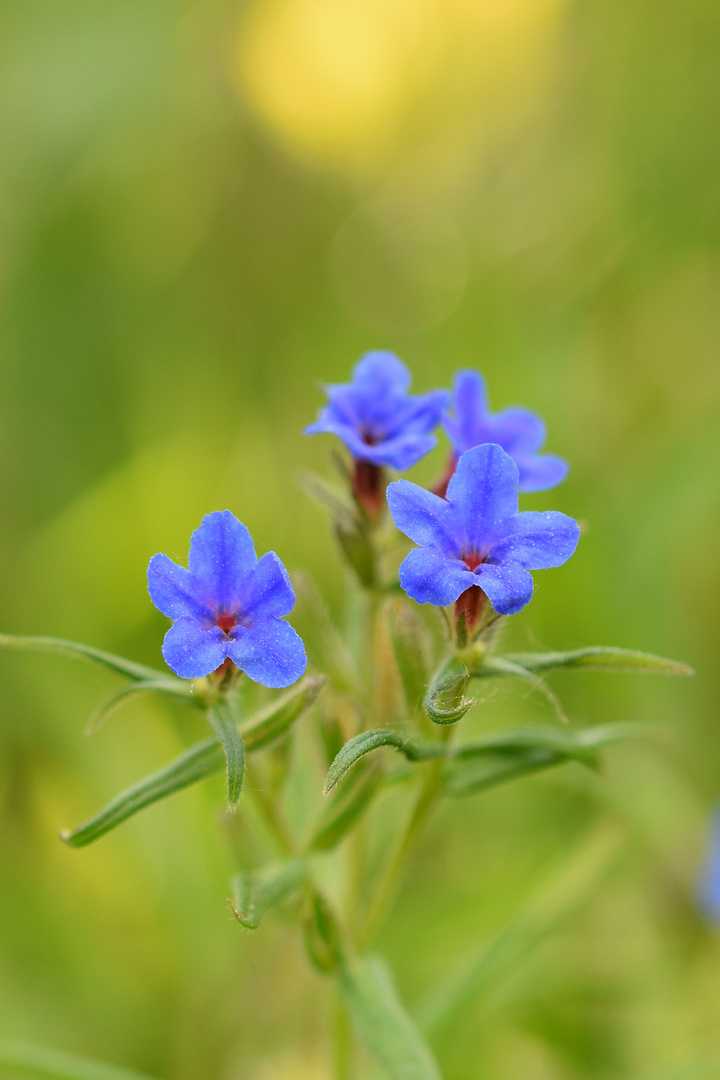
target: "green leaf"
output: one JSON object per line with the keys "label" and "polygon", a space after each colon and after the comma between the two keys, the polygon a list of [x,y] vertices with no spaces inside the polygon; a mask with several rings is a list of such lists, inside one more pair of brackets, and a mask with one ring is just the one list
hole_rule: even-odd
{"label": "green leaf", "polygon": [[384,961],[379,956],[368,956],[344,963],[338,972],[339,986],[360,1038],[387,1070],[392,1080],[442,1080],[441,1073],[433,1055],[399,999],[390,971]]}
{"label": "green leaf", "polygon": [[402,601],[392,603],[389,614],[389,624],[394,653],[405,695],[408,710],[412,716],[424,698],[430,677],[428,661],[429,647],[427,631],[421,619],[415,610]]}
{"label": "green leaf", "polygon": [[245,754],[243,740],[237,727],[230,705],[226,699],[222,699],[208,710],[208,717],[215,733],[223,748],[225,754],[227,766],[227,794],[229,805],[234,806],[237,802],[241,793],[245,762]]}
{"label": "green leaf", "polygon": [[601,822],[589,836],[585,836],[570,854],[564,856],[548,877],[523,906],[489,941],[484,940],[477,947],[464,950],[463,959],[457,967],[444,973],[437,984],[424,995],[413,1012],[425,1033],[444,1030],[446,1039],[448,1025],[479,997],[495,988],[506,976],[516,977],[523,970],[528,956],[537,946],[597,895],[598,887],[615,863],[623,847],[625,836],[613,823]]}
{"label": "green leaf", "polygon": [[14,649],[20,651],[34,651],[64,655],[91,661],[132,679],[142,681],[153,681],[158,680],[170,682],[174,678],[166,673],[86,645],[51,637],[23,636],[0,634],[0,648]]}
{"label": "green leaf", "polygon": [[432,721],[440,725],[453,724],[459,721],[476,702],[476,698],[467,699],[463,696],[470,677],[467,667],[453,657],[442,665],[432,680],[424,698],[425,711]]}
{"label": "green leaf", "polygon": [[312,831],[307,846],[308,852],[328,851],[335,847],[360,818],[372,801],[379,787],[382,775],[378,769],[369,767],[356,778],[354,783],[346,785],[324,808]]}
{"label": "green leaf", "polygon": [[325,676],[309,676],[304,678],[289,691],[265,710],[250,719],[240,727],[247,751],[255,750],[265,746],[283,735],[292,725],[316,700],[328,681]]}
{"label": "green leaf", "polygon": [[0,1071],[10,1070],[14,1073],[23,1073],[52,1080],[149,1080],[147,1075],[127,1068],[72,1055],[63,1052],[14,1041],[0,1040]]}
{"label": "green leaf", "polygon": [[168,766],[125,791],[92,818],[72,831],[63,831],[60,838],[73,847],[83,847],[98,839],[141,810],[166,797],[191,785],[222,768],[224,761],[223,751],[216,738],[212,737],[196,744]]}
{"label": "green leaf", "polygon": [[192,695],[189,682],[179,680],[171,681],[164,679],[139,681],[125,685],[109,697],[93,716],[87,725],[86,734],[94,733],[108,718],[112,713],[133,696],[141,693],[152,692],[157,692],[176,697],[198,708],[203,708],[202,704]]}
{"label": "green leaf", "polygon": [[411,761],[418,761],[445,755],[446,751],[444,744],[436,743],[431,740],[417,739],[406,739],[393,730],[387,729],[378,729],[361,733],[349,740],[343,747],[334,760],[327,774],[323,790],[323,794],[328,794],[351,767],[367,753],[384,746],[389,746],[399,750]]}
{"label": "green leaf", "polygon": [[576,731],[559,728],[529,726],[496,733],[478,741],[457,746],[449,763],[444,783],[446,794],[457,797],[466,796],[536,771],[574,760],[591,768],[598,766],[598,750],[609,743],[647,733],[647,727],[635,724],[612,724]]}
{"label": "green leaf", "polygon": [[518,665],[530,672],[543,672],[559,668],[569,668],[579,670],[602,670],[614,672],[634,672],[689,676],[694,674],[693,669],[683,663],[632,650],[597,646],[562,652],[508,654],[502,657],[489,658],[473,674],[474,678],[508,674],[503,668],[503,660]]}
{"label": "green leaf", "polygon": [[523,666],[515,659],[504,657],[489,657],[480,668],[472,671],[471,677],[483,677],[486,667],[490,670],[492,674],[497,676],[518,677],[528,681],[532,684],[533,688],[540,692],[552,706],[558,717],[564,723],[568,722],[560,701],[550,687],[535,672]]}
{"label": "green leaf", "polygon": [[248,929],[257,929],[264,914],[269,908],[283,901],[299,888],[304,878],[306,866],[304,860],[297,858],[269,865],[257,871],[237,874],[233,879],[233,911],[239,922]]}
{"label": "green leaf", "polygon": [[305,944],[311,961],[319,970],[326,973],[336,971],[344,961],[346,948],[339,923],[332,907],[326,898],[313,888],[308,893],[308,901],[304,921]]}

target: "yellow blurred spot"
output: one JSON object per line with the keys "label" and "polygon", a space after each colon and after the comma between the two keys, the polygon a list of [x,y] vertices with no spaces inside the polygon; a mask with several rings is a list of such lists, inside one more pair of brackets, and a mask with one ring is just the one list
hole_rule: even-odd
{"label": "yellow blurred spot", "polygon": [[330,162],[364,170],[382,163],[413,139],[456,123],[463,113],[513,93],[513,83],[526,87],[535,83],[536,55],[547,53],[547,29],[554,26],[566,0],[257,0],[240,29],[236,75],[242,92],[277,131],[299,149]]}

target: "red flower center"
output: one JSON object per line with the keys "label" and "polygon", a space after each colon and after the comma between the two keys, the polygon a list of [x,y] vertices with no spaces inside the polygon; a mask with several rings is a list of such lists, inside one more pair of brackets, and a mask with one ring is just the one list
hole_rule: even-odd
{"label": "red flower center", "polygon": [[216,620],[216,625],[226,634],[235,627],[237,623],[237,619],[235,615],[224,614],[218,616]]}
{"label": "red flower center", "polygon": [[479,555],[475,550],[473,552],[463,555],[463,560],[469,570],[474,571],[481,565],[484,560],[483,556]]}

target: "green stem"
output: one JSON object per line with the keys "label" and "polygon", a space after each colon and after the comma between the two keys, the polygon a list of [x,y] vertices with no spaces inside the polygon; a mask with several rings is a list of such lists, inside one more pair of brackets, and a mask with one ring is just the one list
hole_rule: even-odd
{"label": "green stem", "polygon": [[346,1009],[337,989],[335,989],[335,995],[333,1004],[332,1031],[333,1040],[332,1047],[332,1074],[333,1080],[352,1080],[354,1072],[353,1063],[353,1032]]}
{"label": "green stem", "polygon": [[295,841],[273,798],[269,795],[263,779],[254,766],[246,763],[245,769],[246,781],[245,790],[247,795],[252,799],[260,814],[280,853],[284,855],[295,855]]}
{"label": "green stem", "polygon": [[[444,759],[440,758],[430,762],[426,768],[425,776],[416,801],[404,832],[381,877],[379,884],[369,905],[367,915],[359,937],[359,945],[361,949],[367,946],[382,924],[392,904],[406,866],[407,860],[417,837],[433,811],[442,794],[442,775],[444,767]],[[446,727],[441,730],[441,739],[444,743],[451,738],[453,727]]]}

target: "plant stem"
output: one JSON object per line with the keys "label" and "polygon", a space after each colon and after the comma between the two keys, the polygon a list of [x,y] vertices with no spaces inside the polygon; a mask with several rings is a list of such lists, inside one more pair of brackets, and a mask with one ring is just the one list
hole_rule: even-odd
{"label": "plant stem", "polygon": [[352,1029],[346,1009],[336,988],[333,1002],[332,1031],[333,1040],[332,1051],[332,1072],[333,1080],[352,1080],[354,1072],[353,1063],[353,1036]]}
{"label": "plant stem", "polygon": [[[442,774],[445,762],[442,758],[428,763],[422,785],[404,832],[381,877],[380,882],[370,903],[365,921],[359,936],[359,948],[365,948],[382,924],[391,905],[405,869],[408,856],[417,837],[442,795]],[[452,734],[452,725],[441,729],[441,741],[448,741]]]}
{"label": "plant stem", "polygon": [[263,821],[281,854],[286,855],[291,855],[295,853],[295,843],[286,822],[281,815],[275,802],[265,788],[262,776],[258,774],[255,767],[246,762],[245,770],[246,778],[245,793],[251,797],[260,813]]}

